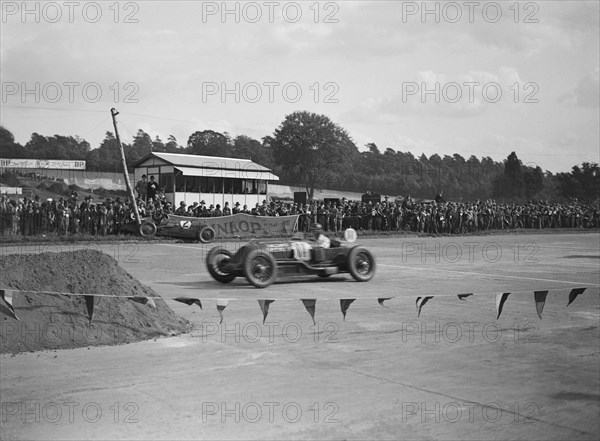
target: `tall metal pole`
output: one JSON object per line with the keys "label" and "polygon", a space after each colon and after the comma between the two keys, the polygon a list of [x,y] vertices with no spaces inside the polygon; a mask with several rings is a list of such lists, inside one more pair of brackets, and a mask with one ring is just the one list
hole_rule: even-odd
{"label": "tall metal pole", "polygon": [[126,162],[125,154],[119,135],[117,127],[116,119],[115,117],[120,113],[114,108],[111,109],[111,114],[115,131],[115,135],[119,146],[122,162],[126,186],[129,194],[130,200],[134,210],[135,219],[138,226],[138,228],[141,224],[141,220],[138,209],[134,193],[130,183]]}

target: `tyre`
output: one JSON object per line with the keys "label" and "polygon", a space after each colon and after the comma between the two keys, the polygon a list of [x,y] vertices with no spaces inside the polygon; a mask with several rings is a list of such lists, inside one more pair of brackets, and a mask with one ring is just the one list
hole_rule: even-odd
{"label": "tyre", "polygon": [[211,243],[215,238],[215,234],[216,236],[215,230],[208,226],[204,226],[199,230],[198,235],[198,239],[203,243]]}
{"label": "tyre", "polygon": [[374,257],[367,249],[361,246],[356,246],[350,250],[347,260],[348,270],[354,279],[360,282],[365,282],[371,280],[375,273],[376,266]]}
{"label": "tyre", "polygon": [[212,277],[219,282],[224,283],[228,283],[234,280],[236,276],[224,270],[224,264],[232,258],[232,253],[225,249],[218,247],[213,247],[208,254],[206,260],[207,269]]}
{"label": "tyre", "polygon": [[272,254],[265,250],[255,249],[248,253],[244,262],[243,267],[244,274],[249,283],[258,288],[264,288],[272,284],[275,280],[277,276],[277,264]]}
{"label": "tyre", "polygon": [[157,231],[157,227],[156,226],[152,221],[146,220],[142,220],[142,221],[138,229],[139,232],[142,237],[151,237],[155,235]]}

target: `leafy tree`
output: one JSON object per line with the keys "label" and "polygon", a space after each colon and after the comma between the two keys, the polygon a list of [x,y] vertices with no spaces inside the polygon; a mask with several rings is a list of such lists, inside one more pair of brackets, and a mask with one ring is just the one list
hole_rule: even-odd
{"label": "leafy tree", "polygon": [[302,111],[287,115],[279,127],[275,130],[272,144],[275,161],[280,164],[283,170],[296,178],[306,189],[309,199],[313,198],[315,188],[321,188],[337,173],[351,170],[353,161],[358,155],[358,149],[345,130],[333,122],[326,116]]}
{"label": "leafy tree", "polygon": [[539,194],[543,191],[544,187],[544,175],[541,168],[538,165],[535,169],[531,168],[526,169],[523,174],[525,196],[530,199]]}
{"label": "leafy tree", "polygon": [[0,125],[0,157],[7,158],[23,158],[25,153],[23,147],[19,144],[15,142],[14,135],[7,129]]}
{"label": "leafy tree", "polygon": [[169,135],[167,144],[165,145],[165,149],[164,151],[168,153],[181,153],[182,149],[182,148],[178,143],[176,139],[173,135]]}
{"label": "leafy tree", "polygon": [[164,144],[158,135],[157,135],[152,143],[152,151],[155,152],[165,152],[166,150],[166,148]]}
{"label": "leafy tree", "polygon": [[515,152],[511,152],[511,153],[504,162],[504,173],[496,178],[494,181],[494,195],[504,199],[520,199],[524,193],[524,179],[521,162],[518,158]]}
{"label": "leafy tree", "polygon": [[583,162],[580,168],[576,165],[572,167],[572,173],[560,173],[556,176],[558,183],[560,193],[567,198],[575,198],[590,202],[596,201],[600,199],[600,166],[596,163]]}
{"label": "leafy tree", "polygon": [[186,153],[207,156],[216,156],[227,157],[230,153],[230,149],[227,137],[221,133],[210,130],[206,130],[202,131],[195,131],[188,139]]}

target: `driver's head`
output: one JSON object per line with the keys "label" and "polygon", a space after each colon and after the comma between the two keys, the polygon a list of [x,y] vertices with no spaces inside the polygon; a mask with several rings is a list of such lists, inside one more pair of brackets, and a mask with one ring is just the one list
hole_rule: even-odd
{"label": "driver's head", "polygon": [[310,230],[316,238],[317,237],[323,232],[323,230],[322,225],[317,223],[313,224],[312,223]]}

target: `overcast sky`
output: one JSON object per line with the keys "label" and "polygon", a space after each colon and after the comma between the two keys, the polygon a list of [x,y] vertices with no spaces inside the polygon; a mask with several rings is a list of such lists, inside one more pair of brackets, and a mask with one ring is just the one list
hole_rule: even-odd
{"label": "overcast sky", "polygon": [[207,129],[260,139],[274,131],[287,114],[300,109],[324,114],[347,130],[361,151],[368,142],[375,142],[383,153],[387,148],[427,155],[489,156],[500,162],[513,150],[524,163],[558,173],[584,161],[599,162],[599,1],[478,2],[409,2],[394,1],[336,2],[227,2],[228,14],[222,2],[83,2],[27,3],[27,13],[20,2],[2,2],[1,59],[2,99],[1,123],[24,145],[34,131],[43,135],[79,135],[96,148],[107,131],[113,131],[109,109],[118,108],[122,140],[129,143],[139,128],[164,140],[172,133],[183,146],[192,132]]}

